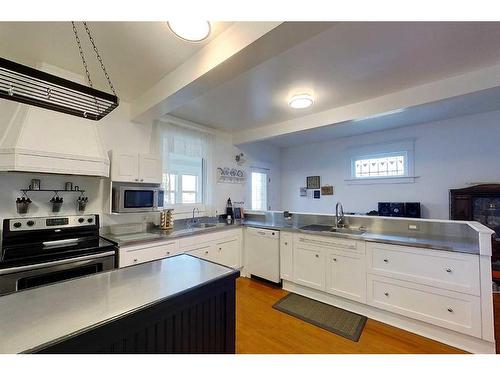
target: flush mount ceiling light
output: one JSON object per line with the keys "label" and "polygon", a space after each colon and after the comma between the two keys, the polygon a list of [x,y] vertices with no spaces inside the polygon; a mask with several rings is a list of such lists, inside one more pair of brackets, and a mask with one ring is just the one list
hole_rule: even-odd
{"label": "flush mount ceiling light", "polygon": [[311,95],[307,94],[300,94],[298,95],[294,95],[289,101],[289,106],[294,109],[304,109],[310,107],[314,102],[313,98]]}
{"label": "flush mount ceiling light", "polygon": [[204,40],[209,36],[211,31],[211,27],[210,22],[206,21],[168,21],[167,24],[171,31],[177,36],[182,39],[186,41],[193,42],[200,42]]}

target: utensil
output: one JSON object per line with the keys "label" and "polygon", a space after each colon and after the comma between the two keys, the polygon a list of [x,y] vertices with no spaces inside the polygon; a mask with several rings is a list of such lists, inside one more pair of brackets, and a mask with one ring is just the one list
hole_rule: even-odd
{"label": "utensil", "polygon": [[66,182],[65,185],[65,190],[68,191],[72,191],[73,189],[73,183],[71,182]]}

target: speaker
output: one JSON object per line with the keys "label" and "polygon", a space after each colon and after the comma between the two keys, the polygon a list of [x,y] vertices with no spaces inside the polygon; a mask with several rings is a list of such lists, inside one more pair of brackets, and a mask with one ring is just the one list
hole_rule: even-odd
{"label": "speaker", "polygon": [[381,216],[391,216],[391,212],[390,207],[391,203],[389,202],[378,202],[378,215]]}
{"label": "speaker", "polygon": [[404,217],[405,215],[405,204],[401,202],[391,202],[390,205],[391,216],[396,217]]}
{"label": "speaker", "polygon": [[405,215],[406,217],[415,218],[421,218],[421,211],[420,202],[406,202],[405,205]]}

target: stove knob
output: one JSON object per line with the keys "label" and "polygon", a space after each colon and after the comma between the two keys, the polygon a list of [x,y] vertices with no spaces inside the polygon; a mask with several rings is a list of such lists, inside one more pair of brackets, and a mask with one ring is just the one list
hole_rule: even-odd
{"label": "stove knob", "polygon": [[27,221],[27,225],[30,226],[30,227],[34,225],[36,223],[32,220],[28,220],[30,221]]}
{"label": "stove knob", "polygon": [[22,226],[21,222],[16,222],[12,225],[16,228],[20,228]]}
{"label": "stove knob", "polygon": [[84,218],[79,218],[78,221],[79,223],[83,223],[84,222]]}
{"label": "stove knob", "polygon": [[93,218],[88,218],[87,221],[88,223],[92,223],[93,222]]}

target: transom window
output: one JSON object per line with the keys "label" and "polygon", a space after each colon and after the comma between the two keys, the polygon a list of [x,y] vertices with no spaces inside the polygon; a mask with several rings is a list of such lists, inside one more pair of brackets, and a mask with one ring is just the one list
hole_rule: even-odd
{"label": "transom window", "polygon": [[405,151],[400,152],[372,155],[368,155],[357,157],[352,160],[352,174],[355,179],[385,177],[403,177],[408,175],[408,162],[407,153]]}

